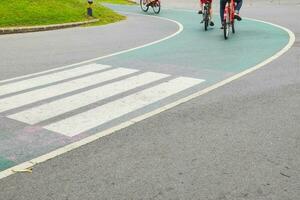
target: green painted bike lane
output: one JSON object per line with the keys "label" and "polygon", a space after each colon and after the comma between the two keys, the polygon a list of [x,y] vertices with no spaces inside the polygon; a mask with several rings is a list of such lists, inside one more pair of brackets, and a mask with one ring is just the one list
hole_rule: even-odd
{"label": "green painted bike lane", "polygon": [[[265,23],[249,20],[244,20],[236,25],[237,34],[230,36],[229,40],[224,41],[222,30],[219,29],[218,17],[215,17],[216,25],[212,28],[205,32],[202,24],[200,24],[200,16],[193,12],[176,10],[163,9],[159,17],[175,20],[183,25],[183,31],[177,35],[169,39],[153,45],[114,56],[93,61],[100,64],[107,64],[113,67],[121,67],[137,69],[143,71],[148,71],[169,74],[175,76],[184,76],[205,79],[204,83],[192,89],[176,95],[149,108],[148,111],[158,108],[199,91],[253,67],[271,57],[284,48],[289,42],[289,34],[282,29]],[[2,144],[12,146],[10,147],[0,147],[0,171],[48,153],[54,150],[75,142],[79,141],[92,134],[87,134],[79,137],[69,138],[59,135],[54,135],[37,127],[27,127],[27,134],[24,134],[23,129],[9,134],[8,139],[0,137]],[[137,14],[150,15],[140,11],[139,6],[118,6],[108,5],[112,8],[119,11]],[[2,132],[9,131],[3,128]],[[148,20],[145,16],[145,24]],[[137,33],[131,33],[133,37]]]}
{"label": "green painted bike lane", "polygon": [[117,11],[132,13],[136,13],[153,16],[157,16],[177,21],[183,25],[183,32],[168,40],[158,44],[139,50],[102,60],[101,63],[110,64],[114,66],[125,66],[133,68],[142,69],[179,75],[189,76],[197,78],[205,79],[207,84],[212,84],[250,68],[260,63],[274,55],[288,44],[289,40],[289,34],[284,30],[268,24],[247,19],[236,23],[236,34],[231,34],[229,40],[224,40],[223,32],[220,28],[219,16],[213,16],[216,23],[214,27],[205,32],[202,24],[200,24],[201,16],[192,11],[181,10],[163,9],[159,15],[155,15],[150,12],[144,13],[136,6],[118,6],[108,5]]}

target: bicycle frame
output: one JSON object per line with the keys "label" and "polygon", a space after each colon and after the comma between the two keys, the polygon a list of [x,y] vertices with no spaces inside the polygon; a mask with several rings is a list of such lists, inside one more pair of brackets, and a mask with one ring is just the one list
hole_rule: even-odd
{"label": "bicycle frame", "polygon": [[228,0],[225,8],[224,17],[224,21],[227,21],[228,14],[229,15],[229,19],[230,23],[233,23],[234,19],[235,4],[234,0]]}
{"label": "bicycle frame", "polygon": [[235,33],[235,28],[234,24],[235,18],[234,14],[235,10],[235,1],[233,0],[227,0],[227,1],[224,12],[224,16],[223,20],[224,36],[225,40],[227,40],[229,36],[230,30],[231,29],[232,29],[232,33]]}
{"label": "bicycle frame", "polygon": [[205,32],[208,28],[208,25],[210,21],[211,10],[211,6],[210,3],[206,2],[203,7],[204,7],[203,14],[203,18]]}
{"label": "bicycle frame", "polygon": [[211,4],[207,2],[206,2],[203,7],[204,7],[204,10],[206,10],[209,17],[211,14]]}

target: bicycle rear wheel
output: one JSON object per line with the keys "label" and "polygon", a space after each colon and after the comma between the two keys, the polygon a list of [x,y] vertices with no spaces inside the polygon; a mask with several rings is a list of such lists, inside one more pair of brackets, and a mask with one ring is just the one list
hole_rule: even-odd
{"label": "bicycle rear wheel", "polygon": [[159,14],[161,9],[161,5],[159,0],[155,0],[157,1],[153,2],[152,8],[153,8],[154,13]]}
{"label": "bicycle rear wheel", "polygon": [[149,8],[149,6],[147,6],[147,4],[146,0],[140,0],[140,6],[142,10],[142,11],[147,12]]}

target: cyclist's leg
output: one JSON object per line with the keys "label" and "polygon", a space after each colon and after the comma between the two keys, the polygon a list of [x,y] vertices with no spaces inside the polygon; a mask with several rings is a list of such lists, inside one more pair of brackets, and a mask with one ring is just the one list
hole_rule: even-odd
{"label": "cyclist's leg", "polygon": [[220,17],[222,26],[223,26],[224,16],[224,11],[226,6],[227,0],[220,0]]}
{"label": "cyclist's leg", "polygon": [[203,14],[203,0],[199,0],[200,8],[198,12],[198,14]]}
{"label": "cyclist's leg", "polygon": [[236,4],[235,10],[238,14],[243,4],[243,0],[236,0],[237,6]]}
{"label": "cyclist's leg", "polygon": [[239,21],[243,19],[239,16],[239,12],[242,6],[243,2],[243,0],[235,0],[236,4],[235,11],[235,18]]}
{"label": "cyclist's leg", "polygon": [[212,17],[213,19],[213,12],[212,5],[212,1],[210,1],[209,6],[209,14],[210,22],[210,26],[214,26],[214,23]]}

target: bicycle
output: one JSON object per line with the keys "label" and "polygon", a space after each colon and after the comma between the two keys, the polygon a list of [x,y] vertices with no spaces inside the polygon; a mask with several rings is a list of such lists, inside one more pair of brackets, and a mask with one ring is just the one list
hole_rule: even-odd
{"label": "bicycle", "polygon": [[234,15],[235,9],[235,4],[234,0],[228,0],[226,4],[226,6],[224,12],[223,28],[224,32],[224,37],[226,41],[229,37],[230,31],[231,28],[232,30],[233,35],[235,32],[235,19]]}
{"label": "bicycle", "polygon": [[203,7],[204,7],[203,10],[203,17],[204,27],[205,31],[207,31],[210,21],[210,8],[211,10],[210,6],[211,7],[210,3],[206,2]]}
{"label": "bicycle", "polygon": [[154,12],[154,13],[159,14],[161,9],[161,5],[160,0],[154,0],[149,3],[148,2],[147,0],[140,0],[140,6],[143,11],[146,12],[148,11],[149,7],[153,7],[152,8]]}

